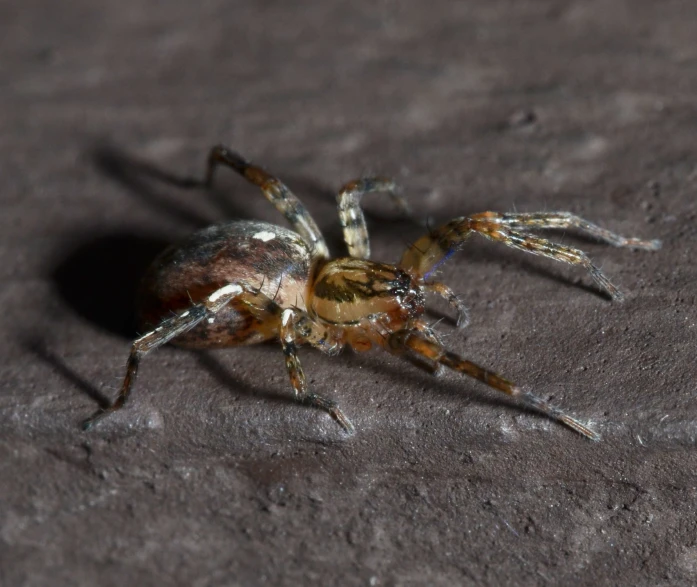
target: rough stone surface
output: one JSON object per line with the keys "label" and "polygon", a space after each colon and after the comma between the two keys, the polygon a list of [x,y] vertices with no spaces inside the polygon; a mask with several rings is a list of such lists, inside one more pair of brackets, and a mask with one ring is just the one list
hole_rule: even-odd
{"label": "rough stone surface", "polygon": [[[141,1],[31,0],[0,6],[0,179],[0,345],[0,585],[534,585],[693,585],[697,580],[697,403],[695,399],[697,163],[697,14],[693,0],[408,2]],[[145,359],[130,406],[88,434],[77,423],[117,391],[133,331],[130,321],[136,278],[159,249],[199,227],[228,218],[280,219],[264,198],[229,171],[212,191],[182,188],[180,179],[201,174],[207,148],[222,141],[282,176],[303,199],[339,254],[343,249],[332,195],[344,181],[370,172],[397,177],[418,214],[434,223],[482,210],[571,210],[623,234],[665,240],[657,254],[615,249],[562,233],[553,236],[585,249],[628,295],[623,305],[602,298],[582,271],[475,240],[442,273],[470,307],[472,322],[463,335],[447,336],[452,349],[519,382],[592,423],[604,439],[595,444],[453,373],[434,379],[383,354],[324,356],[305,350],[301,356],[312,386],[339,400],[359,431],[348,439],[325,414],[293,403],[279,348],[268,346],[197,354],[167,347]],[[374,258],[393,261],[420,230],[400,220],[377,198],[367,202]],[[434,320],[448,309],[436,304]]]}

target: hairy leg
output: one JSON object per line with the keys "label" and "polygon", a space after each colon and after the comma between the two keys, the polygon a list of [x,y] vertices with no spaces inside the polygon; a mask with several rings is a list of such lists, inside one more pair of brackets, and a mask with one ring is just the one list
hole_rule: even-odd
{"label": "hairy leg", "polygon": [[[417,367],[432,375],[437,375],[442,371],[443,367],[439,362],[432,357],[427,356],[421,353],[414,352],[409,348],[401,344],[395,344],[388,334],[386,343],[383,348],[392,354],[405,359]],[[443,344],[438,332],[434,330],[431,326],[422,321],[417,321],[413,326],[426,340],[438,345],[442,346]]]}
{"label": "hairy leg", "polygon": [[307,385],[304,373],[297,352],[297,345],[304,343],[308,343],[328,354],[335,354],[341,349],[341,342],[331,331],[314,321],[305,313],[297,309],[289,308],[283,311],[281,318],[280,337],[287,369],[294,392],[296,400],[324,410],[348,433],[354,433],[354,427],[335,401],[329,399],[309,391]]}
{"label": "hairy leg", "polygon": [[217,290],[208,296],[203,302],[193,305],[188,309],[162,321],[158,327],[135,340],[132,346],[127,363],[126,372],[119,395],[111,406],[99,410],[81,424],[86,431],[95,423],[110,414],[122,408],[127,401],[136,379],[140,361],[143,356],[193,328],[205,319],[213,316],[235,298],[246,291],[245,287],[237,284],[229,284]]}
{"label": "hairy leg", "polygon": [[349,254],[352,257],[368,259],[370,255],[370,249],[369,238],[364,214],[360,205],[360,200],[364,195],[377,192],[384,192],[388,193],[396,205],[405,216],[410,216],[411,212],[406,201],[399,193],[398,187],[393,180],[380,177],[372,177],[355,180],[345,184],[337,196],[339,216]]}
{"label": "hairy leg", "polygon": [[216,167],[221,164],[231,168],[236,171],[252,183],[260,187],[264,195],[288,221],[294,230],[304,238],[311,245],[314,257],[329,258],[329,253],[326,243],[317,225],[311,215],[300,201],[281,181],[269,174],[261,168],[249,162],[235,152],[221,145],[212,148],[209,155],[205,182],[208,187],[212,185]]}
{"label": "hairy leg", "polygon": [[419,332],[414,330],[404,330],[391,335],[389,345],[397,352],[407,350],[456,371],[474,378],[493,388],[517,399],[525,406],[538,411],[553,419],[562,423],[592,440],[599,440],[600,436],[588,427],[534,394],[522,391],[519,387],[504,378],[473,363],[449,351],[436,341],[429,339]]}
{"label": "hairy leg", "polygon": [[593,237],[601,241],[617,247],[624,247],[645,250],[658,250],[661,246],[661,241],[656,239],[652,240],[644,240],[636,238],[627,238],[605,229],[569,212],[544,212],[540,213],[509,213],[499,215],[502,223],[513,229],[520,229],[524,231],[529,228],[550,229],[560,229],[573,228],[578,229],[580,233]]}
{"label": "hairy leg", "polygon": [[[420,239],[405,252],[399,266],[428,278],[453,254],[462,247],[465,241],[473,234],[480,234],[486,238],[535,255],[546,257],[569,264],[584,267],[600,287],[615,300],[622,300],[624,296],[610,281],[597,266],[593,264],[584,252],[576,248],[558,244],[511,228],[525,222],[533,222],[536,227],[544,215],[534,215],[534,220],[526,219],[529,215],[503,215],[492,211],[466,217],[456,218]],[[612,240],[615,245],[654,250],[660,246],[659,241],[644,241],[637,239],[628,239],[605,231],[583,220],[583,230],[590,234],[598,235],[601,230],[605,240]]]}
{"label": "hairy leg", "polygon": [[469,323],[469,313],[467,308],[459,298],[446,284],[438,282],[425,284],[425,288],[427,292],[433,293],[445,299],[457,312],[457,320],[456,325],[458,329],[464,329]]}

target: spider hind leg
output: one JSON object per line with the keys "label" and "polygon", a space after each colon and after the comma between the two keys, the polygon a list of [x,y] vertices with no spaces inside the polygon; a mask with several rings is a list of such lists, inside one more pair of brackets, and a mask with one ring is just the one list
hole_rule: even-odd
{"label": "spider hind leg", "polygon": [[315,221],[302,203],[285,184],[261,168],[251,163],[235,152],[222,145],[217,145],[211,149],[208,159],[205,185],[211,188],[216,169],[220,165],[224,165],[234,170],[261,189],[264,195],[288,221],[294,230],[304,238],[312,247],[314,257],[329,258],[329,252],[325,241]]}

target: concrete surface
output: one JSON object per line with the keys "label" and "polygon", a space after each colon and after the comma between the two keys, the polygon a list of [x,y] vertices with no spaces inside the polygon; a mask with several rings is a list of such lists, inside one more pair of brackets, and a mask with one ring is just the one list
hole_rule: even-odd
{"label": "concrete surface", "polygon": [[[182,1],[162,3],[28,0],[2,3],[0,51],[0,301],[0,584],[28,585],[691,585],[697,583],[697,403],[695,396],[697,157],[697,11],[693,1],[384,1],[366,2]],[[350,439],[323,413],[293,404],[280,350],[273,346],[195,354],[168,347],[146,358],[129,408],[87,434],[77,424],[117,391],[132,336],[132,298],[139,274],[161,247],[204,225],[234,217],[280,220],[256,190],[227,172],[212,192],[182,187],[182,179],[201,175],[207,149],[219,141],[234,147],[285,179],[313,212],[335,252],[343,252],[332,194],[344,181],[370,172],[396,176],[419,215],[434,222],[489,209],[505,211],[570,210],[626,235],[665,240],[657,254],[618,250],[564,233],[552,236],[584,248],[628,296],[623,305],[601,297],[583,272],[477,240],[449,264],[442,275],[469,305],[473,322],[461,336],[446,319],[440,326],[454,350],[510,377],[594,425],[604,439],[595,444],[453,373],[436,380],[383,354],[325,357],[307,349],[301,356],[312,386],[339,400],[359,431]],[[368,201],[374,258],[394,261],[420,230],[399,220],[385,203]],[[449,311],[438,303],[432,320]]]}

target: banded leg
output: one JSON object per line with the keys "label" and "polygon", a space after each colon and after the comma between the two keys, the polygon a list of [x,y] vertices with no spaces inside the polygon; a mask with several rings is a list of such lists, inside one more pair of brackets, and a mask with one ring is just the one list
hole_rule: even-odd
{"label": "banded leg", "polygon": [[624,247],[643,250],[658,250],[661,246],[661,241],[657,239],[649,240],[644,240],[636,238],[627,238],[605,229],[569,212],[544,212],[540,213],[515,213],[501,214],[500,218],[502,223],[513,229],[520,229],[524,231],[529,228],[550,229],[557,229],[576,228],[582,233],[616,247]]}
{"label": "banded leg", "polygon": [[462,358],[456,354],[448,351],[441,345],[434,341],[428,339],[418,332],[409,330],[404,330],[393,334],[389,341],[392,348],[396,350],[406,349],[456,371],[474,378],[493,388],[519,400],[524,406],[540,412],[552,419],[556,420],[592,440],[600,440],[599,435],[585,425],[536,395],[523,391],[513,383],[498,375]]}
{"label": "banded leg", "polygon": [[127,401],[136,379],[139,363],[143,356],[153,350],[165,344],[176,337],[190,330],[205,319],[217,313],[236,297],[244,292],[245,288],[236,284],[231,284],[223,287],[210,294],[204,302],[192,306],[186,310],[162,321],[158,327],[135,340],[132,347],[127,363],[126,374],[119,395],[111,406],[99,410],[89,418],[83,421],[82,428],[86,430],[106,416],[122,408]]}
{"label": "banded leg", "polygon": [[280,337],[286,365],[296,400],[324,410],[348,433],[352,434],[354,430],[352,423],[344,414],[335,401],[308,391],[306,380],[297,352],[297,345],[306,342],[328,354],[335,354],[341,348],[339,339],[332,336],[331,332],[315,322],[305,313],[289,307],[283,311],[281,322]]}
{"label": "banded leg", "polygon": [[[584,252],[576,248],[554,243],[548,240],[514,230],[510,227],[501,214],[493,212],[486,212],[468,217],[456,218],[420,239],[405,252],[400,263],[400,267],[416,272],[427,278],[432,274],[455,252],[461,248],[469,236],[474,233],[529,253],[584,267],[600,287],[615,300],[620,301],[625,297],[590,260]],[[635,247],[653,242],[644,248],[654,249],[658,246],[654,241],[640,241],[636,239],[627,239],[631,244],[626,245]]]}
{"label": "banded leg", "polygon": [[436,294],[446,300],[457,312],[457,318],[456,327],[459,329],[464,329],[469,323],[469,313],[467,308],[459,298],[446,284],[439,282],[425,284],[426,291]]}
{"label": "banded leg", "polygon": [[[404,358],[417,367],[433,375],[438,375],[444,367],[440,363],[427,356],[413,352],[409,348],[402,346],[392,346],[392,342],[388,337],[388,343],[384,348],[393,355]],[[442,342],[438,332],[425,322],[421,321],[416,321],[413,326],[425,339],[437,345],[442,346]]]}
{"label": "banded leg", "polygon": [[228,166],[240,174],[252,183],[260,187],[264,195],[288,221],[294,230],[302,236],[311,246],[315,257],[328,258],[329,254],[326,243],[317,225],[311,215],[297,197],[279,180],[269,174],[261,168],[249,162],[233,151],[221,145],[212,148],[208,157],[207,170],[205,181],[206,187],[211,187],[217,166],[221,164]]}
{"label": "banded leg", "polygon": [[356,179],[344,185],[337,196],[339,216],[349,254],[352,257],[368,259],[370,255],[370,248],[368,232],[364,214],[360,205],[361,198],[366,194],[378,192],[387,192],[395,204],[406,217],[412,216],[407,202],[400,194],[397,184],[391,179],[379,177]]}

